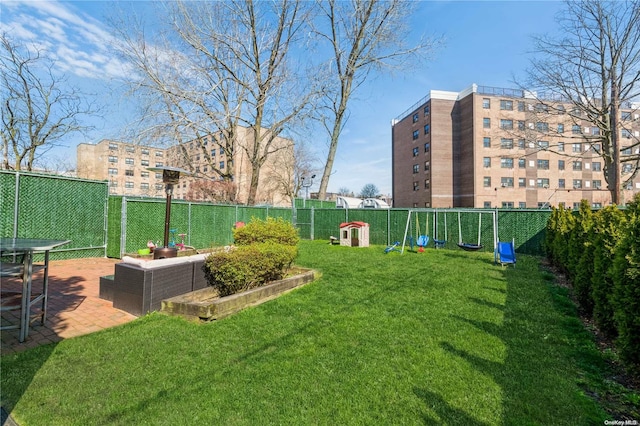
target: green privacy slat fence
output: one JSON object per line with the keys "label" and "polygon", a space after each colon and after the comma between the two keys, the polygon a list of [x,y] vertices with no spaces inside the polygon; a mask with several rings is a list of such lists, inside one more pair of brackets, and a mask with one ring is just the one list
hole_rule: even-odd
{"label": "green privacy slat fence", "polygon": [[68,244],[51,252],[52,259],[105,256],[106,245],[107,183],[56,176],[24,172],[2,171],[0,175],[0,183],[2,200],[0,210],[2,217],[2,237],[66,239],[72,241]]}

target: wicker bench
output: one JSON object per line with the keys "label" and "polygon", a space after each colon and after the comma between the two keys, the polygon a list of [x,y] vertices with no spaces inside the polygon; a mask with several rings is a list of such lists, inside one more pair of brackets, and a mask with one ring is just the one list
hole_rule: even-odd
{"label": "wicker bench", "polygon": [[161,304],[163,300],[203,288],[207,286],[202,267],[208,254],[196,254],[196,255],[145,261],[125,256],[122,262],[115,265],[115,273],[112,280],[101,280],[101,297],[107,300],[111,299],[114,307],[138,316],[161,309]]}

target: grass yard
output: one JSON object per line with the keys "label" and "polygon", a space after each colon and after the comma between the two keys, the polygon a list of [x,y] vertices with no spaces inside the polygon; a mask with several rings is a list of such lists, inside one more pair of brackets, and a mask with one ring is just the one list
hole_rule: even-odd
{"label": "grass yard", "polygon": [[349,248],[302,240],[298,264],[322,271],[321,279],[280,298],[214,323],[196,324],[157,313],[122,326],[2,358],[2,404],[21,425],[153,425],[222,424],[226,425],[303,424],[335,424],[570,425],[601,424],[609,418],[584,389],[605,365],[589,334],[583,329],[563,289],[552,285],[553,277],[541,270],[535,258],[520,256],[517,269],[494,266],[492,254],[429,249],[425,253],[383,254],[384,247]]}

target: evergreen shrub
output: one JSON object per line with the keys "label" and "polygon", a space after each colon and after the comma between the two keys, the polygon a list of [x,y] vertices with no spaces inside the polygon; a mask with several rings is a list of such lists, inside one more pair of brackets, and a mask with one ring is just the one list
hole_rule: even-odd
{"label": "evergreen shrub", "polygon": [[264,220],[253,218],[250,222],[244,226],[233,230],[233,236],[236,245],[241,246],[257,243],[272,242],[285,245],[296,246],[299,241],[299,237],[297,229],[289,222],[281,218],[268,218]]}

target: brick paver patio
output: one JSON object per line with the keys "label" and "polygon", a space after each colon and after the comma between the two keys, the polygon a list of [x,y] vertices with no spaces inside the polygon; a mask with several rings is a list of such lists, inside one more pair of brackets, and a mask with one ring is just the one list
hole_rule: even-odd
{"label": "brick paver patio", "polygon": [[[32,347],[90,333],[129,322],[137,317],[126,312],[113,308],[112,303],[99,298],[99,277],[114,274],[114,266],[119,259],[97,258],[50,261],[48,317],[44,326],[38,321],[34,322],[30,329],[28,338],[22,344],[18,340],[18,329],[1,331],[1,349],[3,354],[20,351]],[[2,278],[1,287],[3,291],[20,290],[21,282],[17,280]],[[19,310],[2,312],[2,324],[17,324]],[[36,290],[42,289],[42,271],[35,275],[33,285]]]}

